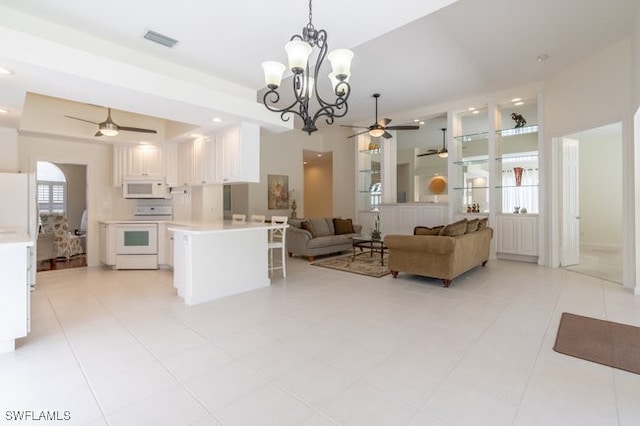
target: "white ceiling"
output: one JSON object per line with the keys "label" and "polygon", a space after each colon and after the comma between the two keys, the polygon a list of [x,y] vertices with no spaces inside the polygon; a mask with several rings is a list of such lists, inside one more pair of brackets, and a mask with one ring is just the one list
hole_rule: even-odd
{"label": "white ceiling", "polygon": [[[179,2],[156,0],[94,2],[83,0],[0,0],[0,65],[12,68],[16,74],[0,78],[0,107],[11,111],[0,118],[0,126],[19,128],[26,91],[105,106],[205,127],[216,114],[232,121],[243,114],[274,128],[280,123],[277,115],[254,103],[263,84],[261,61],[273,59],[285,62],[284,43],[308,22],[308,2],[297,0],[222,2],[207,0],[183,0]],[[428,106],[540,81],[631,33],[639,2],[635,0],[596,1],[590,0],[399,0],[393,2],[324,0],[313,3],[313,24],[328,31],[329,49],[346,47],[354,50],[350,112],[339,124],[371,124],[375,110],[371,94],[380,91],[379,116],[393,117],[395,125],[408,122]],[[173,50],[159,46],[141,38],[147,28],[180,40]],[[150,89],[154,82],[138,71],[142,68],[167,76],[162,95]],[[64,60],[81,51],[85,57],[72,68]],[[550,56],[545,62],[535,61],[542,53]]]}

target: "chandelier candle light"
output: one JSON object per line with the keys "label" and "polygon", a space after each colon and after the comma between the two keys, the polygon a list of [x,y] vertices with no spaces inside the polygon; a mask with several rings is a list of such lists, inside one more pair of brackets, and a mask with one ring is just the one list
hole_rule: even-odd
{"label": "chandelier candle light", "polygon": [[[316,30],[312,23],[312,1],[309,0],[309,23],[303,28],[302,35],[294,34],[285,46],[285,50],[288,56],[289,68],[293,74],[293,93],[295,100],[288,106],[281,108],[275,106],[280,100],[280,94],[277,90],[281,83],[286,66],[276,61],[262,62],[267,89],[262,101],[268,110],[280,113],[283,121],[288,121],[291,113],[297,115],[304,121],[302,130],[310,134],[317,130],[316,120],[325,116],[327,124],[333,124],[334,120],[345,116],[348,110],[347,100],[350,93],[349,82],[351,61],[353,57],[353,51],[346,49],[338,49],[331,52],[327,55],[327,34],[325,30]],[[336,98],[333,104],[322,99],[318,91],[318,74],[326,56],[331,63],[332,72],[328,74]],[[310,71],[310,63],[309,58],[315,47],[319,48],[312,75]],[[319,109],[314,114],[310,109],[310,101],[314,94]]]}

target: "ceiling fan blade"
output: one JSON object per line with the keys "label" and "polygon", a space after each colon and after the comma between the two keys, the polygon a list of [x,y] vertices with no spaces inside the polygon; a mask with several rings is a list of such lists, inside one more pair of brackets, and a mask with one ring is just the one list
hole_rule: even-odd
{"label": "ceiling fan blade", "polygon": [[146,133],[157,134],[157,130],[138,128],[134,127],[118,126],[118,129],[122,131],[128,131]]}
{"label": "ceiling fan blade", "polygon": [[359,135],[364,134],[369,132],[369,130],[367,130],[357,133],[354,134],[347,137],[348,138],[352,138]]}
{"label": "ceiling fan blade", "polygon": [[415,155],[418,157],[434,155],[439,153],[439,150],[431,149],[432,150],[429,150],[425,153]]}
{"label": "ceiling fan blade", "polygon": [[369,127],[362,126],[348,125],[340,125],[341,127],[356,128],[369,129]]}
{"label": "ceiling fan blade", "polygon": [[386,127],[386,130],[418,130],[420,127],[416,125],[399,125],[397,126],[392,126]]}
{"label": "ceiling fan blade", "polygon": [[100,123],[84,119],[76,117],[65,115],[64,116],[68,118],[77,120],[94,124],[99,125]]}
{"label": "ceiling fan blade", "polygon": [[389,139],[393,137],[392,135],[385,130],[385,131],[382,136],[383,137],[387,139]]}
{"label": "ceiling fan blade", "polygon": [[383,127],[386,127],[392,120],[388,118],[383,118],[377,121],[378,126],[379,125]]}

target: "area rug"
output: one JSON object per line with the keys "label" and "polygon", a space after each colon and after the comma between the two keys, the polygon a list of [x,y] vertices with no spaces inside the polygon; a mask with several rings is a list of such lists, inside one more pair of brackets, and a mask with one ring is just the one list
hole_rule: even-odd
{"label": "area rug", "polygon": [[554,348],[557,352],[594,362],[634,373],[640,374],[640,327],[633,326],[566,313],[562,314]]}
{"label": "area rug", "polygon": [[352,255],[332,258],[324,260],[320,260],[312,263],[312,265],[368,276],[378,278],[389,274],[390,272],[387,267],[387,255],[384,256],[384,265],[380,265],[380,257],[379,253],[372,257],[367,254],[361,254],[357,256],[352,261]]}

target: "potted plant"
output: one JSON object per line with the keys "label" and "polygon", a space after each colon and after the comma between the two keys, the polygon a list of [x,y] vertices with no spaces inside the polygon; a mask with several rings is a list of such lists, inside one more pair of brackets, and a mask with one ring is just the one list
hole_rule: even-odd
{"label": "potted plant", "polygon": [[380,220],[379,215],[377,215],[375,220],[374,221],[374,227],[372,231],[371,232],[371,238],[374,240],[380,240],[381,238],[380,224]]}

